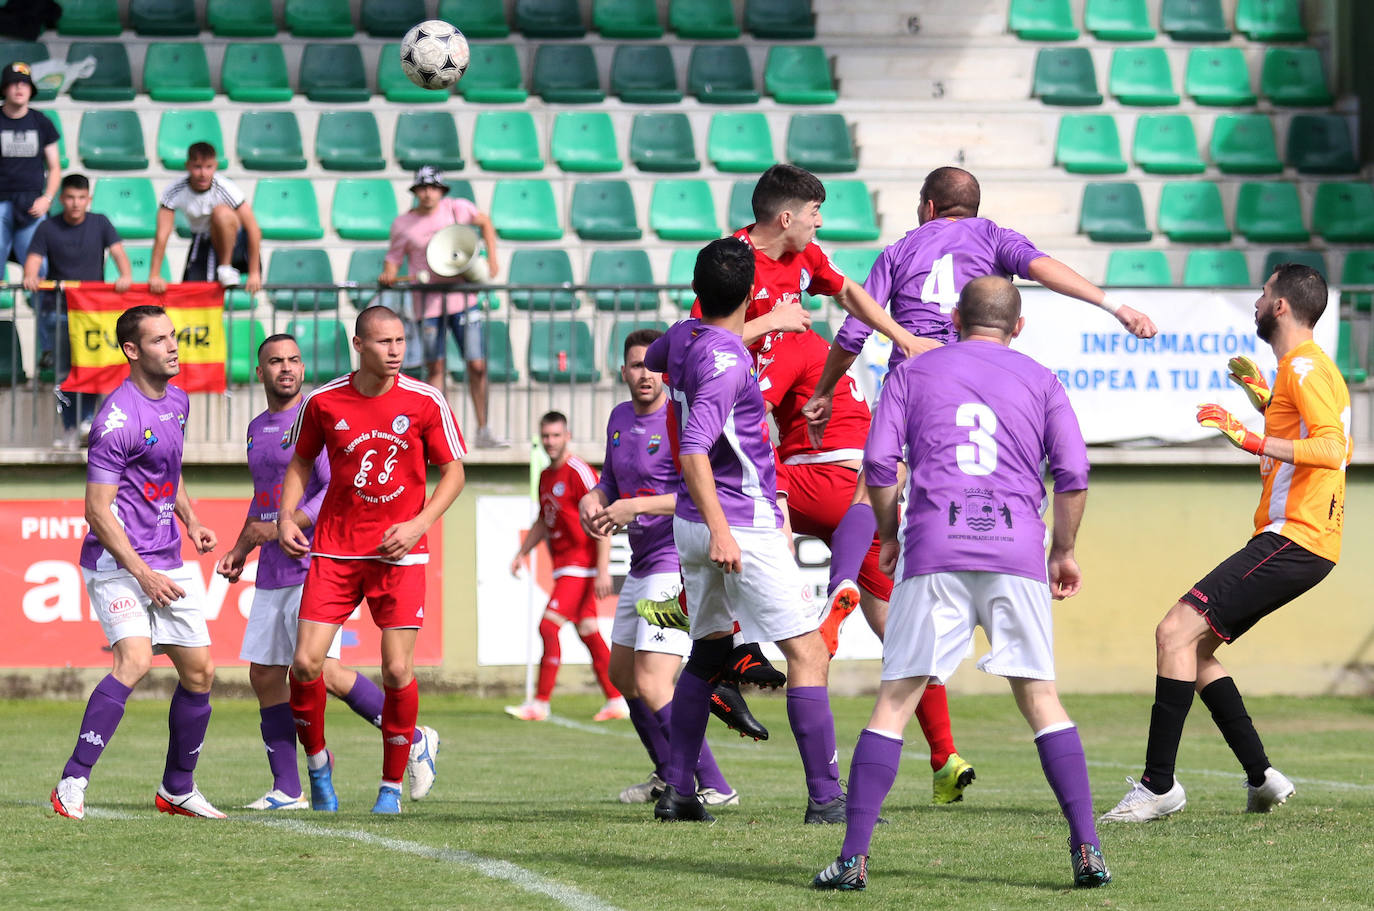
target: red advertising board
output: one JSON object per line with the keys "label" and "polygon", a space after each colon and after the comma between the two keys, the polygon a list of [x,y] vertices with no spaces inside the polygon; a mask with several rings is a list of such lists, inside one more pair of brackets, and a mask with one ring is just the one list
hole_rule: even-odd
{"label": "red advertising board", "polygon": [[[83,500],[0,500],[0,541],[6,542],[0,565],[0,628],[7,632],[0,640],[0,667],[105,667],[111,662],[102,628],[92,614],[79,563],[80,544],[87,531]],[[202,602],[209,624],[213,662],[221,667],[246,665],[238,659],[246,619],[253,599],[256,559],[249,560],[242,581],[231,585],[214,568],[238,535],[247,509],[246,499],[200,499],[195,504],[201,520],[219,536],[217,550],[201,557],[183,537],[183,560],[200,570],[198,581],[193,580],[187,595]],[[380,634],[363,607],[344,626],[342,660],[345,665],[378,666]],[[425,626],[416,644],[416,664],[436,666],[442,661],[442,609],[426,610]],[[431,558],[427,566],[426,603],[437,607],[442,604],[442,536],[438,523],[427,533]],[[171,664],[164,656],[154,662],[163,667]]]}

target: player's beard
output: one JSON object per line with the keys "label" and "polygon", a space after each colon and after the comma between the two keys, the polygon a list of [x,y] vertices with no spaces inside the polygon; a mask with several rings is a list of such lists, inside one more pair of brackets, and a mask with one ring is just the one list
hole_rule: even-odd
{"label": "player's beard", "polygon": [[1267,343],[1271,342],[1277,327],[1277,319],[1272,310],[1265,312],[1261,311],[1256,314],[1256,329],[1258,337]]}

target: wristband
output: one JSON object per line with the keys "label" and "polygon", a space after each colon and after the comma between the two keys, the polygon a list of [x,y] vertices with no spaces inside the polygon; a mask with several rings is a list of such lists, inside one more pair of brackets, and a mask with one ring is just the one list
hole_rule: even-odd
{"label": "wristband", "polygon": [[1120,310],[1123,305],[1108,296],[1104,295],[1102,301],[1096,305],[1109,313],[1114,315]]}

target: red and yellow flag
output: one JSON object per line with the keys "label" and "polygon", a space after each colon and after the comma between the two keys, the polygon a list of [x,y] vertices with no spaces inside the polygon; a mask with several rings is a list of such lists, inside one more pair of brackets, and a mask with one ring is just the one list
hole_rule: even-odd
{"label": "red and yellow flag", "polygon": [[177,332],[180,373],[171,381],[188,392],[224,392],[226,388],[226,346],[223,319],[223,288],[212,282],[169,284],[164,294],[151,294],[143,284],[120,294],[108,283],[64,283],[67,304],[72,371],[61,387],[66,392],[106,394],[116,388],[128,375],[128,364],[116,340],[115,325],[120,314],[131,307],[143,305],[161,306],[166,310]]}

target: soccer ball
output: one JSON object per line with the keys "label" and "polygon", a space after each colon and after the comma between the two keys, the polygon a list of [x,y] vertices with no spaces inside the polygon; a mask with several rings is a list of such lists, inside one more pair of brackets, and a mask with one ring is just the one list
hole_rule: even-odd
{"label": "soccer ball", "polygon": [[451,24],[441,20],[426,20],[411,28],[403,38],[400,47],[401,66],[407,77],[414,83],[422,88],[439,90],[446,89],[457,83],[464,73],[469,63],[469,45],[463,33]]}

